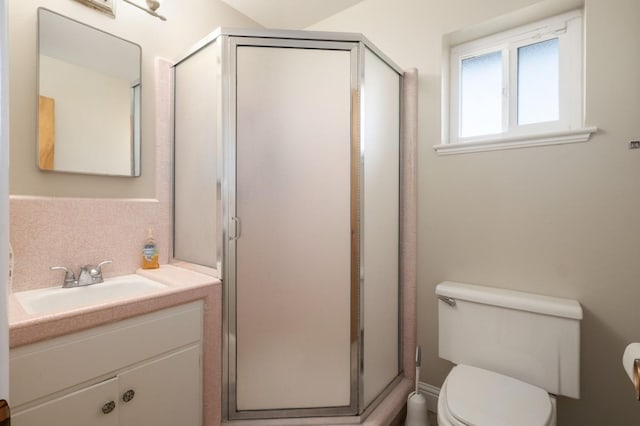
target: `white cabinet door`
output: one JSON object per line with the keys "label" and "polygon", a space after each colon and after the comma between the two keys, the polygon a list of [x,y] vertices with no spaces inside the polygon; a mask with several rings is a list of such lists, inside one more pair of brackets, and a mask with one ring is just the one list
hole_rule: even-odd
{"label": "white cabinet door", "polygon": [[[63,396],[42,404],[14,414],[11,419],[13,426],[107,426],[118,426],[118,378],[113,378],[108,380]],[[110,412],[103,413],[103,406],[111,402],[115,404]]]}
{"label": "white cabinet door", "polygon": [[[119,375],[119,393],[120,417],[122,426],[200,426],[202,422],[202,388],[200,358],[201,350],[200,345],[194,345],[179,351],[124,372]],[[127,402],[123,402],[123,395],[129,391],[134,391],[133,398]]]}

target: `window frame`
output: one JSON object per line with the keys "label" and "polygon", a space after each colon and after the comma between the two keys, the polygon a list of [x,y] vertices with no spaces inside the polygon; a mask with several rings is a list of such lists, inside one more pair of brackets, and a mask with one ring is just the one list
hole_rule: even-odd
{"label": "window frame", "polygon": [[[597,131],[595,127],[584,127],[583,114],[583,18],[582,9],[568,12],[484,37],[452,46],[449,51],[448,72],[444,72],[443,76],[449,79],[448,104],[448,123],[443,123],[443,143],[434,147],[438,153],[451,153],[490,150],[587,141],[591,133]],[[559,38],[559,119],[555,121],[518,125],[518,48],[549,40]],[[466,59],[497,51],[502,52],[502,133],[461,137],[461,63]]]}

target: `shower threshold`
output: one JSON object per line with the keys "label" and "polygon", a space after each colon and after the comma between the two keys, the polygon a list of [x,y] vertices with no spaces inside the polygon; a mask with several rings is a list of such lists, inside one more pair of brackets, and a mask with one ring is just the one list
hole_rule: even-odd
{"label": "shower threshold", "polygon": [[375,401],[371,405],[362,415],[358,416],[322,417],[294,418],[261,419],[251,420],[229,420],[222,423],[223,426],[295,426],[320,425],[343,426],[357,425],[372,426],[379,426],[400,425],[404,423],[401,418],[408,394],[413,390],[413,381],[405,377],[395,384],[386,395],[383,396],[380,401]]}

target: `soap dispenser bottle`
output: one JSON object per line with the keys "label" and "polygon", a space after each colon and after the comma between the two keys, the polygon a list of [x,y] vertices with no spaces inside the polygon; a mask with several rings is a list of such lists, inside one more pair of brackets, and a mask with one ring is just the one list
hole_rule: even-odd
{"label": "soap dispenser bottle", "polygon": [[151,228],[149,229],[147,239],[144,245],[143,251],[142,262],[142,269],[155,269],[159,268],[158,256],[158,252],[156,243],[153,237]]}

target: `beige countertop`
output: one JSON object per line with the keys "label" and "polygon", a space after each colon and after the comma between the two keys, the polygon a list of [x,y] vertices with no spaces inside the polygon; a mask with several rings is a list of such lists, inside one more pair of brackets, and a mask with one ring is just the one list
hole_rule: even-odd
{"label": "beige countertop", "polygon": [[45,314],[28,314],[12,292],[9,296],[9,314],[10,344],[11,348],[63,335],[177,305],[204,298],[205,303],[210,303],[213,297],[221,294],[221,281],[209,275],[172,265],[162,265],[159,269],[149,270],[138,269],[137,274],[164,284],[167,288],[152,294],[135,297],[128,299],[103,303],[81,308]]}

